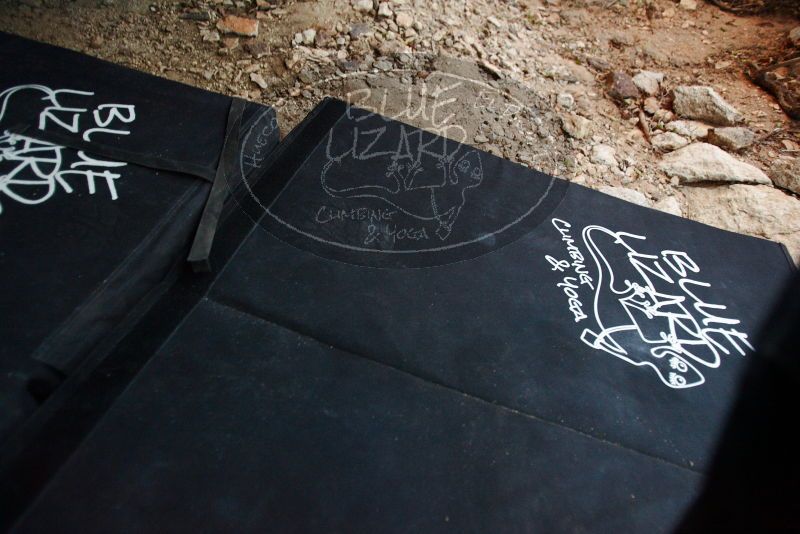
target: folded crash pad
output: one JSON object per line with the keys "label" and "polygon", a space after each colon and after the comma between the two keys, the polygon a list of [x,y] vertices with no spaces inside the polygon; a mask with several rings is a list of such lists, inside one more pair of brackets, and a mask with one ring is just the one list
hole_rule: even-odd
{"label": "folded crash pad", "polygon": [[[81,54],[0,33],[0,207],[0,315],[0,440],[66,377],[71,373],[104,341],[115,335],[132,311],[150,295],[176,263],[182,263],[196,234],[200,259],[209,245],[222,194],[209,193],[218,172],[247,174],[258,166],[257,151],[268,152],[279,140],[274,112],[270,108],[236,100],[104,62]],[[258,131],[247,150],[240,150],[240,140],[248,130]],[[240,167],[237,159],[223,154],[226,149],[232,154],[246,151],[251,157]],[[202,231],[196,230],[203,215]]]}
{"label": "folded crash pad", "polygon": [[241,219],[255,221],[218,276],[18,521],[17,530],[147,531],[173,527],[212,531],[345,532],[647,532],[668,531],[677,526],[699,488],[770,306],[795,268],[779,244],[724,231],[632,204],[544,174],[330,98],[322,102],[271,155],[260,180],[237,197]]}

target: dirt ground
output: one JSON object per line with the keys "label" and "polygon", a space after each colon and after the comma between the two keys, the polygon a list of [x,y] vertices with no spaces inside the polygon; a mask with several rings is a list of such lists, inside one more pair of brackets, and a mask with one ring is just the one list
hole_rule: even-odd
{"label": "dirt ground", "polygon": [[[337,96],[491,151],[528,166],[707,223],[784,242],[796,259],[800,258],[800,201],[792,191],[761,185],[686,184],[664,173],[659,166],[665,151],[652,145],[639,120],[643,117],[650,135],[659,134],[673,119],[671,89],[681,85],[709,85],[744,116],[746,126],[756,134],[756,142],[733,156],[772,175],[776,161],[792,166],[800,154],[800,130],[773,98],[743,74],[749,66],[788,58],[794,52],[786,36],[800,21],[779,15],[737,17],[701,0],[546,0],[489,1],[395,0],[383,6],[356,0],[256,1],[25,0],[0,6],[0,30],[77,50],[100,58],[196,86],[273,105],[278,109],[284,135],[325,95]],[[653,99],[613,100],[604,81],[611,72],[637,73],[642,70],[665,75]],[[232,37],[217,29],[218,21],[231,13],[260,21],[256,38]],[[569,133],[563,121],[576,116],[588,120],[580,134]]]}

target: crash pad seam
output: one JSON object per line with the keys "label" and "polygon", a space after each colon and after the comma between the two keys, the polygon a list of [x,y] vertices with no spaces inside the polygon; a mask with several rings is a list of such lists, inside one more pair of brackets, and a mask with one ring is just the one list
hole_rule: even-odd
{"label": "crash pad seam", "polygon": [[623,449],[698,475],[705,476],[702,471],[674,462],[662,457],[616,442],[605,439],[567,425],[550,420],[537,415],[490,400],[462,390],[432,378],[428,378],[415,373],[375,359],[366,354],[352,350],[318,337],[272,318],[268,318],[249,311],[237,305],[206,296],[201,301],[205,301],[232,311],[279,327],[311,340],[315,342],[383,367],[402,373],[429,384],[441,387],[464,396],[539,422],[571,431],[596,441]]}

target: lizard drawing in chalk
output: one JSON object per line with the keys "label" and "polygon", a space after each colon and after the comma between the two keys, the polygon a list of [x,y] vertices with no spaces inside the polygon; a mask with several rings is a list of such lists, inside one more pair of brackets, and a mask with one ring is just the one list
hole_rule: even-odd
{"label": "lizard drawing in chalk", "polygon": [[[416,129],[411,131],[401,124],[398,143],[387,146],[387,127],[364,130],[353,129],[353,143],[345,153],[333,156],[331,150],[334,132],[329,137],[328,160],[321,173],[322,188],[331,196],[341,198],[375,198],[380,199],[407,215],[420,220],[436,222],[435,232],[441,241],[448,238],[467,198],[468,192],[483,183],[484,173],[480,152]],[[381,163],[382,173],[369,176],[353,176],[350,171],[349,160],[376,160]]]}

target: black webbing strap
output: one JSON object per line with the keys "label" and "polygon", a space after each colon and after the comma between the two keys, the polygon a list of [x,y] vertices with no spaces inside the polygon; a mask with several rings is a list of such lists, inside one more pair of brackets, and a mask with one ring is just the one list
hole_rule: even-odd
{"label": "black webbing strap", "polygon": [[222,209],[228,193],[227,175],[235,170],[235,163],[239,152],[241,141],[240,136],[242,116],[245,108],[245,101],[233,97],[229,110],[225,138],[210,192],[198,225],[189,255],[187,259],[195,272],[210,272],[211,268],[209,260],[211,249]]}

